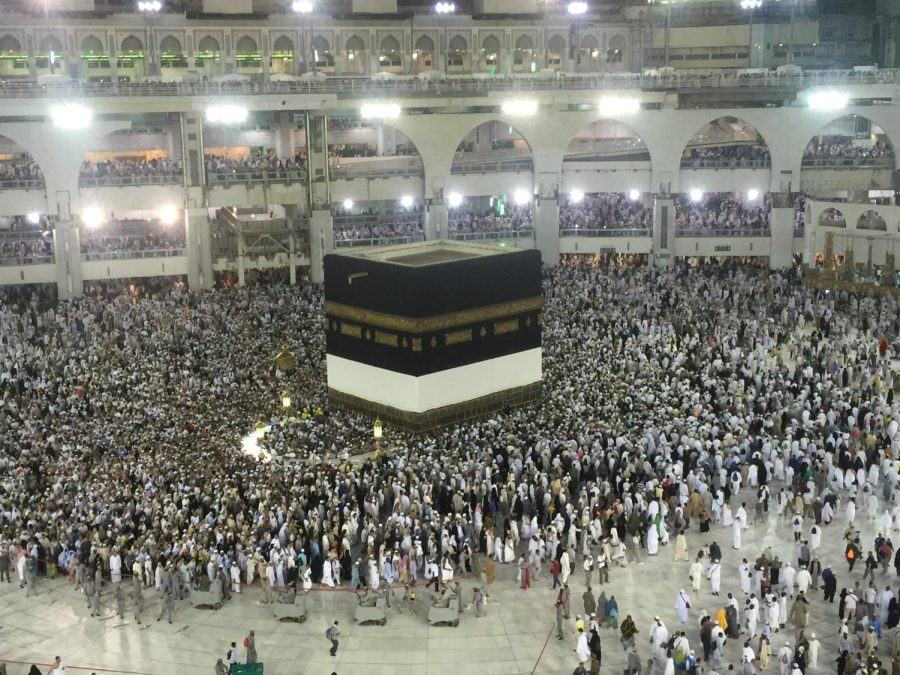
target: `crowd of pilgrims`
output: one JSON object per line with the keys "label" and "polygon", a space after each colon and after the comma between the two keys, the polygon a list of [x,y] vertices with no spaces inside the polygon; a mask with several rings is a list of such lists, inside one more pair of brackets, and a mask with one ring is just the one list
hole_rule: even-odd
{"label": "crowd of pilgrims", "polygon": [[559,207],[560,231],[579,230],[634,230],[649,232],[652,225],[652,209],[647,207],[641,199],[633,200],[623,193],[600,193],[585,196],[580,202],[575,203],[570,200]]}
{"label": "crowd of pilgrims", "polygon": [[17,237],[0,236],[0,266],[31,264],[40,258],[43,263],[45,258],[53,255],[53,239],[35,234],[31,236],[23,234]]}
{"label": "crowd of pilgrims", "polygon": [[805,159],[827,159],[831,158],[844,159],[882,159],[891,158],[895,155],[893,149],[888,141],[879,140],[875,143],[854,143],[850,137],[830,136],[828,137],[815,138],[805,147],[803,157]]}
{"label": "crowd of pilgrims", "polygon": [[147,229],[140,231],[122,231],[118,232],[105,229],[101,232],[83,234],[80,239],[81,252],[86,255],[89,259],[91,255],[102,254],[106,257],[128,258],[133,251],[176,251],[184,248],[186,244],[184,227],[180,226],[175,226],[170,229],[155,231]]}
{"label": "crowd of pilgrims", "polygon": [[770,159],[769,149],[765,144],[755,144],[733,145],[699,146],[686,148],[683,155],[683,161],[690,162],[696,161],[743,162],[763,162],[768,163]]}
{"label": "crowd of pilgrims", "polygon": [[450,210],[448,220],[448,229],[451,234],[471,234],[490,233],[531,232],[533,225],[533,207],[529,204],[522,206],[510,206],[502,216],[491,209],[482,212],[466,207],[461,207]]}
{"label": "crowd of pilgrims", "polygon": [[204,156],[207,177],[212,181],[225,180],[231,175],[240,174],[267,173],[275,173],[279,174],[306,170],[306,159],[304,154],[299,153],[292,157],[280,158],[273,152],[268,153],[254,153],[242,158],[232,158],[225,156],[210,154]]}
{"label": "crowd of pilgrims", "polygon": [[333,238],[335,242],[370,240],[391,240],[404,239],[416,240],[424,238],[424,228],[421,220],[411,220],[407,218],[399,218],[393,221],[389,218],[372,223],[359,223],[344,225],[334,225]]}
{"label": "crowd of pilgrims", "polygon": [[[328,408],[321,290],[313,285],[273,285],[192,293],[179,285],[111,292],[93,285],[83,299],[58,304],[32,288],[3,290],[0,317],[0,553],[8,550],[20,579],[57,567],[72,574],[78,561],[114,582],[133,574],[157,589],[173,574],[186,584],[221,573],[238,584],[369,585],[478,571],[487,555],[509,564],[573,563],[602,542],[616,559],[635,546],[653,553],[660,534],[699,514],[695,497],[722,519],[738,475],[759,486],[775,476],[804,504],[806,493],[829,504],[855,494],[866,509],[880,468],[891,489],[898,478],[886,456],[900,452],[898,385],[889,363],[900,348],[900,299],[829,293],[803,286],[796,270],[777,272],[728,264],[656,270],[640,266],[596,266],[581,259],[544,274],[543,392],[540,402],[422,435],[387,428],[384,456],[350,464],[349,456],[371,449],[371,418]],[[260,419],[276,418],[282,390],[292,391],[295,417],[264,437],[268,451],[300,458],[294,464],[262,463],[240,452],[240,441]],[[298,364],[290,373],[277,370],[272,357],[288,342]]]}
{"label": "crowd of pilgrims", "polygon": [[727,193],[705,194],[700,202],[695,202],[687,195],[679,195],[676,200],[676,229],[679,233],[740,232],[767,232],[769,228],[770,197],[766,194],[765,203],[758,207],[748,207],[739,201],[734,199]]}
{"label": "crowd of pilgrims", "polygon": [[5,161],[0,161],[0,182],[35,181],[40,181],[44,179],[41,169],[34,160],[29,157],[25,159],[17,159]]}
{"label": "crowd of pilgrims", "polygon": [[174,160],[163,157],[147,159],[140,158],[128,159],[117,159],[95,162],[87,160],[81,164],[79,177],[83,179],[121,178],[128,177],[177,176],[183,173],[181,160]]}

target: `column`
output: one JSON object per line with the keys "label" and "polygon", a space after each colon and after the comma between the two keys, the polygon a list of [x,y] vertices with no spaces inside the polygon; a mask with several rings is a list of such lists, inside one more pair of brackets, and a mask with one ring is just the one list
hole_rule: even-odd
{"label": "column", "polygon": [[770,215],[770,241],[769,268],[774,270],[791,268],[793,259],[793,253],[794,213],[790,193],[772,193],[773,203]]}
{"label": "column", "polygon": [[307,163],[309,175],[308,192],[308,203],[311,211],[320,210],[330,210],[331,205],[328,164],[327,135],[327,121],[325,115],[308,113],[305,126],[307,139]]}
{"label": "column", "polygon": [[313,283],[324,283],[324,268],[323,263],[324,255],[333,251],[333,223],[331,210],[320,209],[311,211],[310,224],[310,278]]}
{"label": "column", "polygon": [[289,277],[291,286],[296,285],[296,269],[297,265],[296,250],[296,237],[294,233],[290,233],[289,236]]}
{"label": "column", "polygon": [[203,150],[202,118],[201,113],[192,111],[181,114],[181,131],[183,155],[182,160],[187,196],[188,208],[198,208],[204,204],[205,170]]}
{"label": "column", "polygon": [[281,159],[293,158],[294,154],[294,143],[293,134],[294,128],[293,113],[289,112],[276,113],[276,118],[274,134],[276,156]]}
{"label": "column", "polygon": [[448,206],[446,202],[445,188],[447,181],[447,176],[439,175],[430,175],[426,166],[424,198],[426,204],[424,230],[425,240],[444,239],[449,238],[448,220],[449,216]]}
{"label": "column", "polygon": [[66,300],[83,297],[83,279],[81,263],[80,238],[76,221],[66,220],[61,220],[56,222],[53,234],[54,242],[55,262],[58,300]]}
{"label": "column", "polygon": [[211,229],[207,210],[203,208],[187,208],[185,214],[186,252],[188,264],[188,284],[191,289],[213,289],[214,281],[211,239]]}
{"label": "column", "polygon": [[237,250],[238,278],[238,286],[241,287],[245,286],[245,258],[246,248],[243,233],[239,231],[237,233]]}
{"label": "column", "polygon": [[653,242],[651,264],[660,267],[670,267],[674,264],[675,214],[675,206],[674,199],[668,195],[654,195],[652,236]]}
{"label": "column", "polygon": [[559,197],[560,175],[559,171],[544,172],[539,168],[543,165],[561,167],[561,158],[553,158],[542,161],[536,157],[534,167],[536,179],[536,200],[534,204],[534,216],[533,225],[535,232],[535,246],[541,253],[543,264],[549,267],[558,266],[560,255],[559,230]]}

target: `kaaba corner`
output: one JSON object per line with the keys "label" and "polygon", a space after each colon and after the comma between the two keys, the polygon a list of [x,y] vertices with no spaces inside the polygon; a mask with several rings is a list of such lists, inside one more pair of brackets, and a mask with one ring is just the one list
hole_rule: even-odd
{"label": "kaaba corner", "polygon": [[539,398],[542,373],[542,307],[541,260],[539,251],[502,248],[498,246],[441,240],[328,254],[324,261],[328,389],[331,404],[371,414],[411,430],[424,430],[479,417]]}

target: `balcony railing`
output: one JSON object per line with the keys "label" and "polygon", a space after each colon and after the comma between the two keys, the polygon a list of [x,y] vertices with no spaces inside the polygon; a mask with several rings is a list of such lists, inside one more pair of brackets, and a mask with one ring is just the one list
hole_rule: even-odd
{"label": "balcony railing", "polygon": [[769,159],[682,159],[680,165],[682,169],[692,169],[696,170],[707,169],[769,169],[771,164]]}
{"label": "balcony railing", "polygon": [[893,169],[896,163],[894,158],[848,158],[835,157],[831,158],[802,158],[802,168],[846,169],[849,168],[864,168]]}
{"label": "balcony railing", "polygon": [[403,244],[416,242],[424,240],[424,235],[415,235],[417,236],[395,237],[382,237],[362,239],[350,239],[334,240],[334,244],[335,248],[349,248],[373,246]]}
{"label": "balcony railing", "polygon": [[149,175],[125,175],[121,176],[111,175],[101,176],[79,175],[79,188],[108,187],[143,186],[176,185],[182,184],[184,179],[181,174],[154,174]]}
{"label": "balcony railing", "polygon": [[305,181],[308,173],[304,170],[274,170],[270,171],[244,172],[207,172],[207,180],[209,184],[233,184],[257,182],[274,182],[291,183]]}
{"label": "balcony railing", "polygon": [[682,229],[676,228],[676,236],[681,237],[766,237],[770,236],[770,228],[767,226],[763,228],[753,228],[749,227],[735,228],[697,229],[690,229],[686,228]]}
{"label": "balcony railing", "polygon": [[4,256],[0,253],[0,267],[43,264],[51,264],[55,262],[55,255],[31,255],[9,256]]}
{"label": "balcony railing", "polygon": [[142,259],[166,257],[172,257],[185,255],[185,248],[171,248],[169,249],[137,250],[127,250],[96,252],[82,252],[82,260],[87,261],[119,260],[130,259]]}
{"label": "balcony railing", "polygon": [[634,228],[622,229],[602,229],[580,228],[569,228],[560,230],[560,236],[565,237],[639,237],[650,236],[650,229],[638,229]]}
{"label": "balcony railing", "polygon": [[732,89],[789,88],[883,84],[897,84],[900,80],[900,69],[883,69],[872,72],[859,72],[842,70],[806,71],[799,75],[779,75],[773,72],[756,75],[741,75],[734,72],[679,73],[659,76],[637,73],[581,74],[562,73],[552,78],[525,75],[502,77],[492,79],[471,76],[423,79],[403,78],[376,81],[365,77],[331,77],[321,80],[288,81],[137,83],[128,82],[94,83],[81,81],[47,84],[25,81],[0,81],[0,97],[11,98],[57,97],[61,98],[122,96],[127,97],[241,96],[246,95],[331,94],[347,98],[362,96],[391,98],[400,95],[442,96],[479,95],[501,91],[548,91],[614,89],[640,89],[666,90],[724,88]]}
{"label": "balcony railing", "polygon": [[11,180],[0,180],[0,190],[45,190],[45,181],[42,179],[37,180],[31,179],[28,180],[15,179]]}
{"label": "balcony railing", "polygon": [[533,238],[535,231],[531,228],[524,228],[519,230],[488,231],[486,232],[467,232],[463,233],[457,232],[451,232],[449,235],[450,239],[466,241],[481,240],[521,239]]}

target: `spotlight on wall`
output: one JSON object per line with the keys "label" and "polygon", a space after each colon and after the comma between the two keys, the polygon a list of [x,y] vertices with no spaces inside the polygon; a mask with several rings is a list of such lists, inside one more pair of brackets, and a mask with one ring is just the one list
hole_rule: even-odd
{"label": "spotlight on wall", "polygon": [[29,224],[35,225],[39,224],[40,220],[40,214],[36,212],[28,213],[26,217]]}
{"label": "spotlight on wall", "polygon": [[747,193],[747,198],[752,201],[758,199],[760,193],[758,189],[750,189]]}
{"label": "spotlight on wall", "polygon": [[160,12],[162,8],[162,2],[159,0],[150,0],[146,1],[140,1],[137,6],[139,11],[145,13],[153,13]]}
{"label": "spotlight on wall", "polygon": [[521,206],[525,205],[531,202],[532,198],[532,194],[529,190],[520,189],[515,191],[513,195],[513,199],[515,204]]}
{"label": "spotlight on wall", "polygon": [[346,198],[348,199],[344,199],[342,203],[342,207],[346,210],[351,210],[354,206],[354,202],[352,199]]}
{"label": "spotlight on wall", "polygon": [[461,206],[463,202],[463,195],[457,192],[453,192],[448,195],[448,204],[450,208],[457,208]]}
{"label": "spotlight on wall", "polygon": [[208,122],[216,124],[239,124],[245,122],[248,117],[248,111],[246,108],[232,104],[210,105],[206,110],[206,118]]}
{"label": "spotlight on wall", "polygon": [[698,188],[695,188],[690,191],[689,195],[692,202],[700,202],[703,198],[703,191]]}
{"label": "spotlight on wall", "polygon": [[361,107],[360,114],[363,119],[391,119],[399,117],[401,113],[401,106],[397,104],[387,104],[377,103],[375,104],[365,104]]}
{"label": "spotlight on wall", "polygon": [[105,221],[105,216],[103,210],[96,206],[88,206],[82,211],[81,216],[82,223],[89,229],[95,229],[101,226]]}
{"label": "spotlight on wall", "polygon": [[634,98],[616,97],[605,97],[600,99],[598,105],[598,109],[602,114],[612,116],[633,114],[639,112],[641,108],[640,100]]}
{"label": "spotlight on wall", "polygon": [[511,100],[503,103],[501,109],[504,114],[515,116],[525,116],[534,115],[538,109],[538,103],[533,100]]}
{"label": "spotlight on wall", "polygon": [[630,200],[632,201],[636,201],[640,199],[641,194],[639,190],[635,189],[631,189],[628,194]]}
{"label": "spotlight on wall", "polygon": [[588,5],[587,2],[575,1],[577,2],[570,2],[567,7],[568,13],[572,15],[582,15],[586,13],[588,9]]}
{"label": "spotlight on wall", "polygon": [[56,127],[67,130],[77,130],[86,128],[90,125],[92,118],[92,111],[88,108],[82,105],[75,103],[56,104],[50,111],[50,116],[53,123]]}
{"label": "spotlight on wall", "polygon": [[310,0],[297,0],[292,3],[292,10],[297,13],[304,14],[310,14],[313,10],[313,2]]}
{"label": "spotlight on wall", "polygon": [[407,209],[411,208],[414,202],[413,197],[409,195],[405,195],[400,198],[400,203],[403,208]]}
{"label": "spotlight on wall", "polygon": [[807,95],[807,104],[811,109],[823,111],[831,111],[840,110],[846,107],[849,100],[846,94],[834,91],[817,91]]}
{"label": "spotlight on wall", "polygon": [[435,12],[439,14],[451,14],[455,12],[455,4],[451,2],[438,2],[435,6]]}
{"label": "spotlight on wall", "polygon": [[574,203],[579,203],[583,200],[585,195],[583,191],[579,189],[573,189],[570,193],[570,200]]}
{"label": "spotlight on wall", "polygon": [[177,207],[170,204],[166,204],[161,207],[159,213],[160,220],[162,224],[168,226],[173,225],[178,221],[179,215],[179,211]]}

